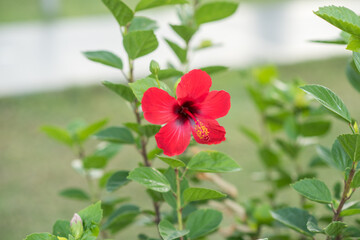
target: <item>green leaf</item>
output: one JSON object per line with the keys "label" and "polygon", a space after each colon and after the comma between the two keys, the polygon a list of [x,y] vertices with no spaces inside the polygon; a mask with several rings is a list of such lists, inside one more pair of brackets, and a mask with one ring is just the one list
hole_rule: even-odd
{"label": "green leaf", "polygon": [[340,143],[337,138],[334,143],[332,147],[331,154],[332,154],[333,164],[330,164],[336,167],[338,169],[342,171],[346,171],[346,169],[351,168],[352,164],[352,161],[350,157],[349,157]]}
{"label": "green leaf", "polygon": [[[145,92],[147,90],[152,87],[157,87],[158,89],[158,84],[156,80],[152,78],[147,77],[136,81],[133,83],[129,83],[130,86],[134,94],[139,101],[140,103]],[[167,85],[163,82],[160,82],[161,89],[162,89],[170,93],[171,91]]]}
{"label": "green leaf", "polygon": [[329,166],[337,168],[336,164],[334,162],[334,158],[332,156],[331,151],[327,148],[323,146],[319,145],[316,147],[316,151],[320,159],[322,160]]}
{"label": "green leaf", "polygon": [[360,214],[360,209],[358,205],[357,208],[351,208],[342,210],[340,214],[341,217],[345,217],[355,215]]}
{"label": "green leaf", "polygon": [[189,162],[187,167],[191,170],[202,172],[233,172],[238,171],[241,169],[239,165],[231,158],[225,154],[217,151],[213,151],[209,150],[207,151],[202,151],[193,156]]}
{"label": "green leaf", "polygon": [[190,27],[185,25],[171,25],[170,23],[171,28],[188,44],[194,34],[196,33],[197,29],[197,28]]}
{"label": "green leaf", "polygon": [[207,66],[209,67],[205,67],[199,68],[209,74],[212,74],[220,72],[225,71],[229,68],[228,67],[222,66]]}
{"label": "green leaf", "polygon": [[331,193],[327,186],[322,181],[315,179],[303,179],[291,185],[296,191],[305,197],[312,201],[318,202],[321,203],[326,203],[330,204],[332,201]]}
{"label": "green leaf", "polygon": [[346,48],[348,50],[356,52],[360,52],[360,38],[357,36],[351,35],[350,40],[349,38],[349,42]]}
{"label": "green leaf", "polygon": [[[163,80],[174,77],[177,78],[181,77],[184,73],[175,69],[171,68],[167,69],[163,69],[159,71],[158,76],[159,80]],[[152,74],[147,77],[154,78],[155,80],[155,76],[156,75]]]}
{"label": "green leaf", "polygon": [[133,136],[131,132],[127,128],[123,127],[114,127],[114,126],[105,129],[95,134],[95,137],[100,140],[118,143],[131,144],[135,143],[134,137]]}
{"label": "green leaf", "polygon": [[151,137],[158,133],[160,131],[161,127],[160,125],[156,125],[149,124],[145,125],[142,125],[140,128],[140,132],[144,135],[148,137]]}
{"label": "green leaf", "polygon": [[59,194],[64,197],[73,199],[82,200],[86,200],[84,201],[90,200],[90,197],[86,192],[81,189],[75,188],[67,188],[69,189],[62,190]]}
{"label": "green leaf", "polygon": [[83,159],[83,165],[85,169],[89,169],[93,168],[97,169],[101,169],[105,167],[108,161],[109,160],[105,157],[101,156],[88,156]]}
{"label": "green leaf", "polygon": [[157,49],[158,45],[158,42],[156,37],[153,31],[149,30],[145,31],[137,31],[131,32],[125,35],[123,39],[123,44],[125,49],[128,54],[129,58],[134,59],[141,57],[150,53]]}
{"label": "green leaf", "polygon": [[178,230],[168,221],[164,219],[162,219],[158,226],[161,237],[165,240],[172,240],[177,239],[184,236],[189,233],[189,230]]}
{"label": "green leaf", "polygon": [[83,52],[83,53],[89,60],[106,65],[112,67],[120,69],[123,69],[123,64],[121,59],[116,55],[108,51],[101,50],[99,51],[91,51]]}
{"label": "green leaf", "polygon": [[310,94],[325,107],[331,111],[335,113],[350,123],[351,123],[351,118],[349,113],[345,105],[341,99],[334,93],[329,89],[325,87],[318,85],[306,85],[302,87],[299,87],[304,90],[306,92]]}
{"label": "green leaf", "polygon": [[140,210],[137,206],[130,204],[125,204],[127,205],[123,205],[116,210],[110,215],[108,219],[103,225],[103,229],[110,229],[111,233],[115,233],[123,229],[134,221],[136,217],[140,214]]}
{"label": "green leaf", "polygon": [[78,212],[78,213],[82,220],[84,224],[85,228],[88,228],[94,224],[100,224],[102,217],[102,215],[101,202],[99,201],[97,202]]}
{"label": "green leaf", "polygon": [[293,143],[289,142],[290,141],[285,141],[281,139],[276,139],[276,143],[277,143],[284,153],[288,154],[291,158],[297,158],[298,155],[300,150],[298,146]]}
{"label": "green leaf", "polygon": [[313,233],[308,230],[307,227],[307,223],[310,218],[314,218],[306,211],[301,209],[295,208],[285,208],[274,211],[271,212],[271,213],[274,219],[275,219],[286,226],[298,232],[311,237],[313,236]]}
{"label": "green leaf", "polygon": [[259,149],[259,153],[260,157],[264,164],[267,168],[273,168],[279,166],[280,162],[279,156],[271,149],[268,147],[264,147]]}
{"label": "green leaf", "polygon": [[346,68],[346,74],[347,78],[353,87],[359,92],[360,92],[360,73],[355,64],[353,60],[349,61]]}
{"label": "green leaf", "polygon": [[93,154],[92,156],[104,157],[104,158],[108,159],[108,160],[112,158],[118,153],[122,146],[121,144],[113,143],[107,143],[99,145]]}
{"label": "green leaf", "polygon": [[149,160],[153,160],[156,156],[164,152],[163,151],[163,150],[157,147],[154,148],[154,149],[148,152],[147,157]]}
{"label": "green leaf", "polygon": [[152,8],[161,6],[179,4],[184,4],[189,2],[186,0],[141,0],[136,6],[135,11],[139,11]]}
{"label": "green leaf", "polygon": [[69,146],[71,146],[73,145],[73,141],[70,135],[66,130],[53,126],[45,126],[41,127],[41,130],[47,134],[50,137],[57,141],[65,144]]}
{"label": "green leaf", "polygon": [[153,20],[146,17],[138,16],[136,17],[134,17],[129,26],[128,30],[129,32],[138,31],[154,30],[158,29],[158,25],[157,25],[156,21]]}
{"label": "green leaf", "polygon": [[360,71],[360,53],[356,52],[353,52],[353,60],[358,71]]}
{"label": "green leaf", "polygon": [[360,19],[356,13],[349,9],[344,7],[330,6],[326,6],[325,7],[321,7],[318,11],[314,13],[328,22],[333,25],[342,30],[351,34],[358,35],[360,35]]}
{"label": "green leaf", "polygon": [[102,0],[102,1],[111,12],[121,27],[122,26],[126,26],[126,24],[132,20],[134,15],[133,11],[122,1],[120,0]]}
{"label": "green leaf", "polygon": [[70,222],[67,220],[57,220],[53,226],[53,235],[67,238],[70,233],[71,235]]}
{"label": "green leaf", "polygon": [[330,128],[331,124],[330,121],[320,120],[310,120],[312,121],[307,121],[301,124],[300,125],[300,134],[305,137],[309,137],[320,136],[326,134]]}
{"label": "green leaf", "polygon": [[351,187],[354,188],[356,188],[360,187],[360,171],[356,172],[351,183]]}
{"label": "green leaf", "polygon": [[130,122],[128,123],[123,124],[128,128],[141,135],[142,136],[152,137],[153,136],[157,133],[158,133],[161,127],[160,125],[151,125],[153,124],[139,125],[138,123]]}
{"label": "green leaf", "polygon": [[197,24],[199,25],[205,23],[219,20],[231,16],[236,10],[238,6],[238,4],[233,2],[222,2],[218,1],[220,2],[212,2],[201,5],[200,7],[196,9],[195,14],[195,19]]}
{"label": "green leaf", "polygon": [[206,235],[212,232],[216,229],[217,229],[220,224],[222,220],[222,213],[218,211],[210,209],[200,209],[202,210],[197,210],[189,215],[186,222],[186,229],[189,229],[190,231],[188,235],[187,234],[188,238],[195,239]]}
{"label": "green leaf", "polygon": [[76,135],[79,131],[87,126],[87,124],[84,120],[80,119],[78,119],[71,121],[67,126],[67,130],[70,134],[72,137],[73,139],[75,134]]}
{"label": "green leaf", "polygon": [[143,185],[147,188],[160,192],[166,192],[170,191],[170,184],[169,182],[164,175],[157,170],[153,168],[147,167],[138,167],[140,168],[136,168],[129,173],[128,179],[130,179],[139,183]]}
{"label": "green leaf", "polygon": [[343,134],[345,135],[340,135],[337,139],[345,151],[352,161],[356,162],[360,160],[360,135],[358,134]]}
{"label": "green leaf", "polygon": [[80,141],[84,141],[92,135],[97,132],[104,126],[108,123],[108,119],[103,119],[88,126],[83,129],[80,130],[77,135]]}
{"label": "green leaf", "polygon": [[125,185],[131,181],[128,179],[127,178],[129,174],[129,171],[117,171],[109,178],[106,184],[106,190],[110,192],[112,192]]}
{"label": "green leaf", "polygon": [[167,157],[157,156],[158,158],[167,164],[171,167],[173,168],[184,167],[186,166],[184,162],[180,160],[175,158]]}
{"label": "green leaf", "polygon": [[133,102],[135,100],[135,96],[133,93],[133,92],[130,87],[123,84],[117,84],[106,81],[102,82],[102,84],[111,90],[121,97],[129,102]]}
{"label": "green leaf", "polygon": [[324,229],[325,233],[329,236],[336,236],[342,233],[342,231],[348,226],[344,223],[339,221],[335,221],[333,222],[332,222]]}
{"label": "green leaf", "polygon": [[335,44],[344,45],[348,43],[344,40],[345,39],[340,38],[336,39],[330,40],[310,40],[310,42],[317,43],[331,44]]}
{"label": "green leaf", "polygon": [[270,205],[266,204],[261,204],[261,205],[256,207],[253,213],[253,215],[256,220],[258,224],[271,224],[273,221],[273,219],[271,215],[271,209]]}
{"label": "green leaf", "polygon": [[273,65],[264,65],[266,66],[257,67],[252,70],[252,73],[257,81],[261,84],[264,85],[268,84],[272,82],[276,79],[278,79],[279,74],[278,71],[277,67]]}
{"label": "green leaf", "polygon": [[109,178],[116,172],[113,170],[111,170],[107,172],[103,174],[103,175],[98,181],[99,186],[101,189],[105,188]]}
{"label": "green leaf", "polygon": [[[351,227],[347,227],[344,231],[343,235],[347,237],[358,238],[360,237],[360,229],[357,227],[349,226]],[[345,239],[348,240],[350,239]]]}
{"label": "green leaf", "polygon": [[186,49],[181,48],[180,46],[173,42],[167,39],[165,39],[165,40],[169,46],[173,51],[176,55],[180,61],[182,63],[186,63],[187,61],[187,53]]}
{"label": "green leaf", "polygon": [[248,139],[252,140],[252,141],[258,145],[262,142],[260,137],[256,132],[251,129],[244,126],[240,126],[240,131],[248,137]]}
{"label": "green leaf", "polygon": [[198,201],[211,199],[215,199],[222,198],[226,197],[226,194],[210,189],[202,188],[188,188],[184,191],[183,196],[184,200],[186,203],[194,201]]}
{"label": "green leaf", "polygon": [[58,240],[58,238],[56,236],[52,235],[49,233],[34,233],[29,235],[24,239],[27,240]]}
{"label": "green leaf", "polygon": [[310,232],[315,233],[324,233],[324,232],[318,225],[315,219],[316,218],[311,217],[310,218],[307,223],[307,228]]}
{"label": "green leaf", "polygon": [[[176,199],[173,193],[177,192],[176,176],[175,171],[175,170],[169,167],[165,172],[164,175],[168,180],[170,184],[172,191],[167,192],[162,194],[164,198],[164,199],[172,208],[176,209]],[[189,186],[188,182],[185,177],[181,182],[180,184],[181,200],[181,204],[182,206],[184,202],[183,199],[183,193]]]}

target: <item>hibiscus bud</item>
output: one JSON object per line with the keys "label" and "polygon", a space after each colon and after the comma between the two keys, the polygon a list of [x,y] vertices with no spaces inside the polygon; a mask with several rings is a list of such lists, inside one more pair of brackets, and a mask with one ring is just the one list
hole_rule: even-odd
{"label": "hibiscus bud", "polygon": [[158,63],[156,61],[152,60],[150,64],[150,72],[155,75],[159,75],[158,74],[160,70],[160,67]]}
{"label": "hibiscus bud", "polygon": [[354,125],[353,125],[355,133],[358,134],[359,134],[359,128],[357,122],[355,121]]}
{"label": "hibiscus bud", "polygon": [[70,222],[71,230],[72,235],[76,238],[74,239],[80,239],[83,233],[83,225],[81,217],[80,217],[76,212]]}

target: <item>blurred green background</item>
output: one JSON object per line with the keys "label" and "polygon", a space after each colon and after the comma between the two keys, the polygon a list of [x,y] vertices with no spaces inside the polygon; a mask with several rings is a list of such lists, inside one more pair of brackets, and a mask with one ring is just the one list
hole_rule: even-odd
{"label": "blurred green background", "polygon": [[[72,120],[80,118],[90,123],[108,117],[110,121],[109,126],[133,120],[132,113],[126,104],[119,97],[100,85],[100,78],[99,85],[81,88],[70,88],[65,90],[33,94],[22,96],[0,98],[0,219],[1,239],[9,240],[23,239],[28,233],[50,231],[54,222],[58,219],[70,219],[74,212],[85,207],[87,203],[65,199],[59,196],[58,192],[66,188],[76,186],[86,186],[86,182],[71,168],[70,163],[75,157],[67,148],[48,138],[39,130],[42,125],[56,125],[65,127]],[[251,174],[263,170],[258,160],[255,147],[242,136],[238,130],[239,124],[253,127],[260,122],[256,111],[244,89],[245,83],[249,81],[248,69],[235,70],[213,75],[213,89],[223,89],[229,92],[232,98],[232,107],[228,115],[219,121],[227,129],[227,140],[222,144],[210,147],[224,152],[233,157],[243,168],[242,172],[222,175],[226,179],[237,184],[240,201],[256,196],[261,196],[266,187],[263,183],[253,181]],[[360,116],[360,110],[353,103],[358,101],[358,94],[347,81],[345,75],[346,58],[334,58],[325,60],[307,62],[279,67],[280,79],[289,80],[297,76],[309,83],[322,84],[334,90],[348,106],[354,118]],[[19,22],[45,19],[40,0],[0,0],[0,23]],[[58,13],[58,17],[77,17],[109,13],[99,0],[61,0],[61,5]],[[142,160],[133,147],[124,146],[120,153],[109,164],[108,169],[132,169]],[[121,196],[131,196],[134,203],[150,209],[152,204],[145,195],[144,188],[134,182],[114,193]],[[337,135],[348,131],[348,126],[332,117],[333,123],[331,132],[322,141],[323,145],[330,146]],[[135,239],[138,233],[155,230],[142,227],[133,226],[118,234],[123,239]],[[330,170],[320,170],[320,179],[330,183],[341,179],[340,173]],[[298,195],[290,190],[281,194],[288,194],[284,201],[298,201]],[[309,151],[301,159],[304,166],[309,163],[309,157],[314,151],[314,147],[309,147]],[[86,148],[91,149],[97,143],[93,139]],[[127,0],[130,6],[135,6],[138,1]],[[157,166],[165,166],[157,162]],[[155,142],[149,143],[154,146]]]}
{"label": "blurred green background", "polygon": [[[0,197],[0,229],[2,229],[2,239],[22,239],[26,234],[34,232],[51,231],[52,224],[58,219],[69,219],[75,211],[85,207],[87,203],[64,199],[58,195],[59,191],[68,187],[77,186],[85,186],[85,180],[72,170],[70,163],[75,157],[68,149],[54,141],[47,138],[39,129],[43,124],[66,126],[71,120],[80,118],[90,122],[107,117],[111,120],[109,125],[118,125],[124,122],[133,120],[131,112],[126,104],[117,96],[100,85],[81,88],[72,88],[60,91],[5,98],[0,99],[0,141],[1,145],[0,156]],[[259,121],[256,111],[244,89],[245,83],[249,81],[247,70],[233,70],[218,74],[213,77],[213,89],[223,89],[229,92],[232,98],[232,107],[228,115],[219,121],[227,129],[227,140],[222,144],[212,147],[231,155],[243,167],[243,171],[237,173],[223,174],[224,178],[236,184],[239,192],[239,200],[244,200],[252,196],[260,196],[265,189],[263,183],[252,181],[252,173],[262,170],[255,151],[255,147],[244,138],[238,131],[238,125],[244,125],[254,127]],[[279,67],[280,79],[289,80],[295,77],[300,77],[309,83],[316,83],[324,85],[334,90],[344,100],[355,118],[359,116],[360,110],[353,103],[358,101],[358,95],[346,80],[344,70],[347,62],[347,58],[336,58],[327,60],[308,62]],[[142,160],[132,147],[124,146],[119,155],[112,160],[108,168],[121,169],[130,169],[138,164]],[[131,183],[115,193],[120,196],[131,196],[134,203],[151,209],[151,203],[147,200],[143,187],[135,183]],[[326,146],[330,146],[337,134],[349,131],[345,124],[333,118],[332,132],[321,142]],[[121,239],[134,239],[140,231],[145,232],[154,230],[141,227],[133,226],[120,233]],[[330,170],[320,170],[320,179],[331,183],[342,178],[340,174]],[[309,161],[309,157],[315,150],[310,146],[306,156],[302,156],[302,165],[306,165]],[[289,190],[285,201],[293,200],[297,203],[299,198],[293,191]],[[92,148],[96,141],[92,140],[87,149]],[[329,172],[333,178],[328,180]],[[159,163],[155,164],[159,166],[166,166]]]}

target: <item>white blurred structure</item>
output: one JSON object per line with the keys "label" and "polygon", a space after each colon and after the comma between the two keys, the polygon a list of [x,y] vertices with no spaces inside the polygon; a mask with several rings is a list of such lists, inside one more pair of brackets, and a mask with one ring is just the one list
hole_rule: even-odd
{"label": "white blurred structure", "polygon": [[[119,55],[125,63],[126,56],[121,44],[122,39],[116,21],[110,16],[104,17],[79,18],[54,21],[48,23],[42,22],[22,23],[0,25],[0,96],[52,89],[62,88],[73,85],[96,83],[106,79],[123,78],[119,71],[88,61],[80,52],[90,50],[109,50]],[[360,0],[333,1],[329,0],[305,1],[288,1],[269,4],[240,4],[237,13],[229,18],[218,22],[205,24],[201,28],[199,34],[192,40],[192,44],[196,45],[204,39],[210,39],[215,43],[221,43],[221,46],[198,52],[192,57],[191,68],[213,65],[225,65],[233,67],[243,67],[251,64],[264,62],[283,63],[288,63],[310,59],[324,58],[331,56],[350,54],[343,46],[316,44],[308,41],[312,39],[332,39],[338,37],[339,30],[318,17],[312,12],[323,6],[333,4],[346,6],[356,11],[360,11]],[[158,11],[144,11],[139,14],[157,20],[160,27],[157,31],[159,42],[159,48],[151,54],[137,60],[135,64],[135,74],[138,78],[148,74],[148,64],[151,59],[157,60],[163,69],[169,59],[175,60],[175,56],[170,56],[170,51],[162,37],[166,37],[177,42],[179,38],[173,33],[167,23],[177,24],[176,11]]]}

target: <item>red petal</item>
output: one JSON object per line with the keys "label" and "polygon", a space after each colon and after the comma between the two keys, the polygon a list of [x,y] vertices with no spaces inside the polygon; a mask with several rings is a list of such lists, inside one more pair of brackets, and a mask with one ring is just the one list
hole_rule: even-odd
{"label": "red petal", "polygon": [[204,71],[195,69],[191,71],[183,76],[182,77],[180,82],[177,87],[176,92],[177,98],[180,104],[184,103],[186,101],[203,101],[208,94],[212,83],[210,76],[205,72]]}
{"label": "red petal", "polygon": [[171,156],[178,155],[182,154],[190,143],[191,135],[191,129],[189,121],[184,122],[177,120],[173,120],[160,129],[160,130],[155,136],[156,141],[159,148],[163,150],[165,155]]}
{"label": "red petal", "polygon": [[210,119],[197,119],[195,123],[191,127],[194,138],[198,143],[211,145],[212,144],[218,144],[223,141],[225,140],[225,136],[226,132],[224,128],[225,127],[220,126],[218,122],[216,120]]}
{"label": "red petal", "polygon": [[229,110],[231,105],[230,102],[230,94],[225,91],[221,90],[222,91],[212,91],[210,92],[202,103],[198,104],[198,109],[199,109],[197,114],[204,118],[216,119],[222,117],[223,117],[227,114]]}
{"label": "red petal", "polygon": [[142,109],[144,113],[144,118],[148,121],[153,124],[164,124],[173,120],[177,118],[177,116],[174,111],[174,109],[178,104],[175,98],[171,96],[165,91],[156,87],[152,87],[147,90],[144,94],[142,100]]}

